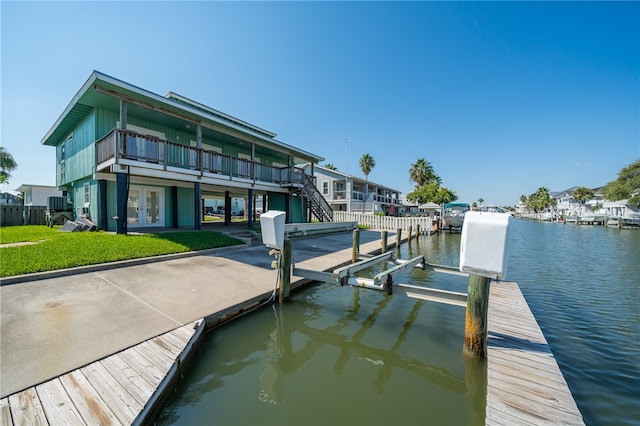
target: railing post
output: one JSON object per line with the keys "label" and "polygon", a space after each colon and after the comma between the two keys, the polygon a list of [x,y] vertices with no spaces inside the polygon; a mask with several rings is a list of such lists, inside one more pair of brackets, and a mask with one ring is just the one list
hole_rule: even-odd
{"label": "railing post", "polygon": [[286,238],[284,241],[283,248],[280,254],[281,258],[280,260],[279,279],[279,302],[283,302],[290,297],[291,270],[292,258],[292,242]]}
{"label": "railing post", "polygon": [[356,263],[357,262],[359,257],[360,243],[360,232],[359,228],[357,228],[353,230],[352,255],[352,263]]}
{"label": "railing post", "polygon": [[468,290],[465,323],[464,352],[472,356],[486,358],[488,330],[487,323],[489,299],[489,291],[491,278],[470,274],[468,280]]}

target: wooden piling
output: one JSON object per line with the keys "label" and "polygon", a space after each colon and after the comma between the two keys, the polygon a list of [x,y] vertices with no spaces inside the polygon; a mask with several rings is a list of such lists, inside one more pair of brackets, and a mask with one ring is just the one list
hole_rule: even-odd
{"label": "wooden piling", "polygon": [[418,224],[416,228],[416,240],[420,235],[420,225]]}
{"label": "wooden piling", "polygon": [[381,237],[382,241],[381,246],[381,253],[385,253],[387,250],[388,231],[385,230],[381,232]]}
{"label": "wooden piling", "polygon": [[360,243],[360,232],[359,228],[357,228],[353,230],[352,255],[352,263],[356,263],[357,262],[359,257]]}
{"label": "wooden piling", "polygon": [[397,229],[396,240],[396,250],[399,251],[402,237],[402,229],[400,228]]}
{"label": "wooden piling", "polygon": [[413,231],[412,226],[409,226],[408,229],[408,243],[411,243],[412,237],[413,237],[412,232]]}
{"label": "wooden piling", "polygon": [[290,292],[291,275],[292,255],[292,242],[286,238],[284,241],[283,248],[280,254],[281,258],[280,260],[279,279],[279,301],[282,302],[289,298]]}
{"label": "wooden piling", "polygon": [[470,274],[468,280],[467,309],[466,308],[465,326],[464,349],[466,354],[477,357],[486,357],[488,332],[487,322],[489,301],[489,293],[491,278]]}

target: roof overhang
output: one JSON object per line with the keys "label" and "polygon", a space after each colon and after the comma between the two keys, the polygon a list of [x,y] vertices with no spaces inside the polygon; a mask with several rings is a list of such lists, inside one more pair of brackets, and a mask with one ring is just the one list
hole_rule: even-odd
{"label": "roof overhang", "polygon": [[198,125],[218,131],[241,136],[247,141],[285,153],[291,156],[296,164],[307,162],[316,162],[324,161],[323,157],[307,152],[275,139],[275,133],[270,132],[171,92],[165,97],[130,84],[94,70],[41,141],[43,145],[56,146],[60,140],[67,138],[80,121],[84,119],[91,110],[109,101],[122,100]]}

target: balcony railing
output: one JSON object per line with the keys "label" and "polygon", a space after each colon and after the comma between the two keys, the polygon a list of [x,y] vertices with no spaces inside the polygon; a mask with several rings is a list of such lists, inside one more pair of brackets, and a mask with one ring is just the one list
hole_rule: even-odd
{"label": "balcony railing", "polygon": [[276,167],[245,159],[232,157],[202,148],[179,144],[151,136],[139,134],[128,130],[115,129],[96,142],[97,164],[101,164],[112,159],[117,163],[122,159],[162,165],[165,169],[171,167],[227,176],[231,178],[240,178],[283,185],[304,185],[304,170],[294,167]]}

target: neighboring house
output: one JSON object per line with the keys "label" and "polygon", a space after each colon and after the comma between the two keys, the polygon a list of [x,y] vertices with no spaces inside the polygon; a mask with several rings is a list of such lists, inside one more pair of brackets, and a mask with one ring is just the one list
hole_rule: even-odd
{"label": "neighboring house", "polygon": [[332,169],[317,165],[306,164],[302,167],[309,173],[313,175],[317,189],[327,201],[333,210],[366,213],[388,213],[395,214],[403,206],[400,197],[400,191]]}
{"label": "neighboring house", "polygon": [[320,207],[311,178],[295,164],[318,163],[323,158],[277,140],[275,134],[172,92],[162,96],[98,72],[94,70],[42,140],[42,144],[56,147],[56,172],[58,188],[68,191],[76,213],[86,215],[102,229],[126,233],[128,228],[151,227],[192,227],[199,230],[204,211],[204,199],[223,199],[225,207],[225,224],[231,221],[232,196],[246,199],[248,210],[252,210],[258,196],[268,208],[287,211],[287,222],[303,222],[311,209],[324,220],[331,220],[331,212]]}
{"label": "neighboring house", "polygon": [[61,190],[54,186],[24,184],[23,184],[14,190],[21,193],[23,193],[24,207],[39,206],[48,206],[47,201],[49,197],[61,197],[65,195]]}
{"label": "neighboring house", "polygon": [[0,205],[20,205],[20,204],[15,195],[12,194],[7,192],[0,192]]}
{"label": "neighboring house", "polygon": [[573,199],[573,195],[578,186],[573,187],[563,191],[549,193],[556,200],[556,204],[554,207],[554,215],[560,217],[573,216],[577,216],[577,212],[581,205],[580,201]]}

